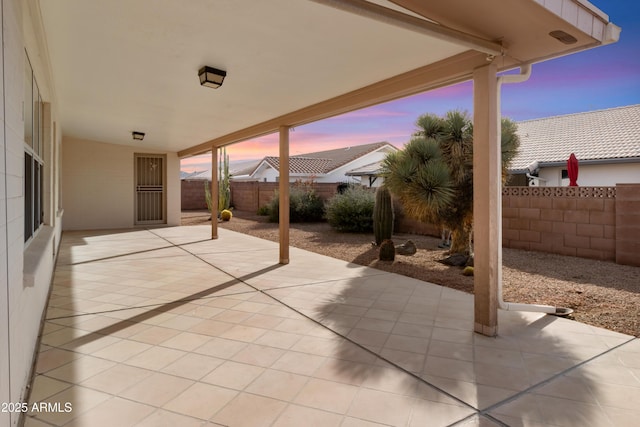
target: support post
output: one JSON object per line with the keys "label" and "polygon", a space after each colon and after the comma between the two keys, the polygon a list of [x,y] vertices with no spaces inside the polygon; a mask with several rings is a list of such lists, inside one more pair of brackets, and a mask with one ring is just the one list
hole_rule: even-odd
{"label": "support post", "polygon": [[217,217],[219,196],[218,173],[218,148],[212,145],[211,154],[212,158],[211,165],[211,186],[210,190],[211,198],[211,239],[218,239],[218,222]]}
{"label": "support post", "polygon": [[497,85],[497,65],[492,63],[474,70],[473,77],[474,114],[473,121],[474,144],[473,151],[474,209],[474,331],[487,336],[496,336],[498,329],[498,285],[501,275],[501,155]]}
{"label": "support post", "polygon": [[280,126],[279,129],[279,243],[280,247],[279,264],[289,264],[289,207],[290,203],[289,196],[289,126]]}

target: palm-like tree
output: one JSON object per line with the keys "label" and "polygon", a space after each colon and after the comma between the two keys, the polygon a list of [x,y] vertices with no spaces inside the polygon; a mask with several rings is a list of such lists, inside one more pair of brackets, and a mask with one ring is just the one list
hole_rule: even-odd
{"label": "palm-like tree", "polygon": [[[393,194],[399,198],[407,214],[420,221],[434,223],[452,231],[451,254],[461,253],[467,255],[471,253],[471,237],[473,218],[473,131],[471,119],[466,113],[458,111],[450,111],[443,118],[432,114],[426,114],[419,117],[416,123],[418,129],[403,150],[388,154],[383,163],[385,183]],[[502,119],[502,159],[503,183],[506,179],[508,166],[517,152],[519,141],[516,131],[516,124],[508,119]]]}

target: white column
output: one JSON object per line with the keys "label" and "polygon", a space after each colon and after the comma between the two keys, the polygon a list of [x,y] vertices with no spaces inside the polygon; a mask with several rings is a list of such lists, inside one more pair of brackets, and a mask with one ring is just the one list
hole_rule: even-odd
{"label": "white column", "polygon": [[474,192],[474,317],[474,330],[484,335],[495,336],[498,330],[497,312],[498,308],[498,283],[500,279],[501,265],[500,257],[501,253],[500,229],[501,225],[501,153],[498,123],[499,116],[497,94],[497,66],[492,63],[475,70],[473,75],[474,89],[474,106],[473,131],[474,135],[473,164]]}
{"label": "white column", "polygon": [[289,127],[280,125],[279,130],[279,237],[280,253],[279,260],[280,264],[289,264],[289,207],[290,203],[289,198]]}

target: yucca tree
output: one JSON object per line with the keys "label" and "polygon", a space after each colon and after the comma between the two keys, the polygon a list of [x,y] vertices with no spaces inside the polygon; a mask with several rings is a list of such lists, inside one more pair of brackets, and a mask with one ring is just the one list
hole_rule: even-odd
{"label": "yucca tree", "polygon": [[[452,231],[451,254],[463,253],[467,255],[471,253],[471,237],[473,218],[473,131],[471,119],[466,113],[458,111],[450,111],[443,118],[429,113],[421,116],[416,121],[418,129],[403,150],[389,154],[385,159],[383,164],[385,183],[393,194],[399,198],[407,214],[420,221],[433,223]],[[519,146],[515,123],[507,119],[502,119],[502,165],[504,182],[508,165],[515,155]]]}

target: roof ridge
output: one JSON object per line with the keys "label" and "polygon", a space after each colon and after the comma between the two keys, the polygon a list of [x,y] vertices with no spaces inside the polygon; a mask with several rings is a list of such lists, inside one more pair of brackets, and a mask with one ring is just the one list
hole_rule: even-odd
{"label": "roof ridge", "polygon": [[304,156],[327,152],[343,150],[347,150],[353,148],[372,147],[376,146],[391,145],[388,141],[380,141],[378,142],[363,144],[350,145],[338,147],[331,149],[312,152],[300,154],[299,156]]}
{"label": "roof ridge", "polygon": [[631,105],[614,107],[587,111],[564,114],[553,116],[542,117],[533,119],[524,120],[516,122],[517,124],[526,123],[537,121],[542,121],[546,120],[562,118],[583,115],[587,115],[595,113],[600,113],[608,111],[637,108],[640,108],[640,104],[633,104]]}
{"label": "roof ridge", "polygon": [[322,157],[309,157],[302,155],[292,155],[294,156],[290,156],[290,158],[300,159],[315,160],[321,160],[332,161],[333,159],[326,157],[328,158]]}

